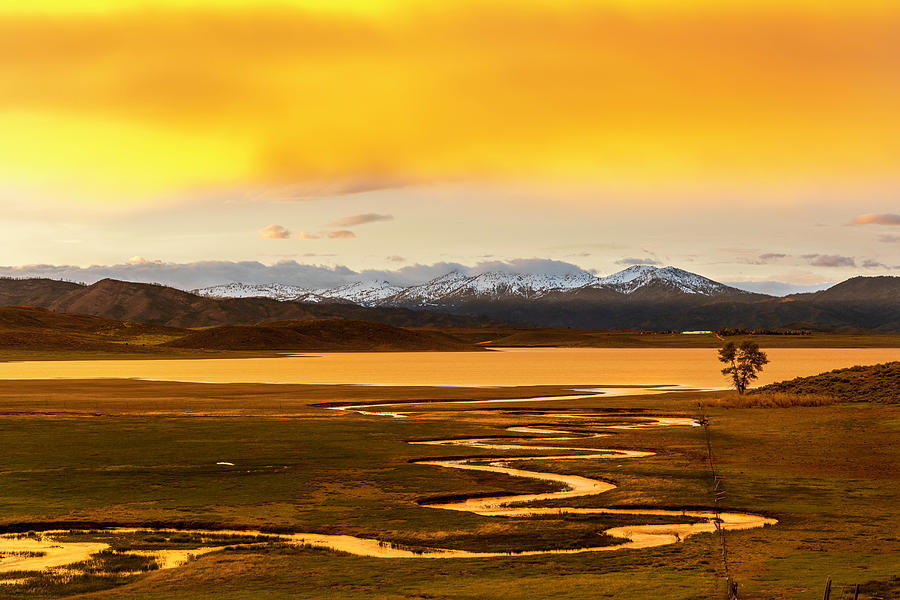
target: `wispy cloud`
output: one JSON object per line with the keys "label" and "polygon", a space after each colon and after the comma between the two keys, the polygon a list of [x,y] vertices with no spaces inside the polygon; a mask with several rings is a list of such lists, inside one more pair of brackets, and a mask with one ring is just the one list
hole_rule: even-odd
{"label": "wispy cloud", "polygon": [[885,234],[879,236],[878,241],[885,243],[900,243],[900,235]]}
{"label": "wispy cloud", "polygon": [[855,267],[856,265],[855,260],[851,257],[837,255],[815,254],[808,254],[803,256],[803,258],[807,259],[810,265],[822,267]]}
{"label": "wispy cloud", "polygon": [[892,267],[888,265],[878,261],[871,259],[866,259],[861,265],[863,268],[872,269],[878,268],[890,270]]}
{"label": "wispy cloud", "polygon": [[297,239],[306,240],[313,240],[320,239],[321,235],[315,234],[304,230],[294,234],[293,237]]}
{"label": "wispy cloud", "polygon": [[364,214],[353,215],[341,218],[329,223],[330,226],[341,227],[351,227],[374,222],[385,221],[389,221],[395,218],[391,215],[371,213]]}
{"label": "wispy cloud", "polygon": [[406,258],[403,257],[398,255],[387,256],[386,259],[388,261],[397,263],[406,261]]}
{"label": "wispy cloud", "polygon": [[291,237],[291,232],[286,228],[280,225],[273,224],[263,228],[258,231],[259,236],[265,239],[287,239]]}
{"label": "wispy cloud", "polygon": [[355,233],[349,230],[334,230],[322,232],[330,239],[352,239],[356,237]]}
{"label": "wispy cloud", "polygon": [[626,257],[616,261],[616,264],[625,266],[644,265],[658,265],[663,264],[659,261],[651,258],[642,258]]}
{"label": "wispy cloud", "polygon": [[785,258],[789,255],[782,253],[762,253],[757,258],[756,264],[768,264]]}
{"label": "wispy cloud", "polygon": [[886,213],[879,214],[873,213],[869,213],[860,215],[853,219],[852,224],[861,225],[871,224],[900,226],[900,214]]}

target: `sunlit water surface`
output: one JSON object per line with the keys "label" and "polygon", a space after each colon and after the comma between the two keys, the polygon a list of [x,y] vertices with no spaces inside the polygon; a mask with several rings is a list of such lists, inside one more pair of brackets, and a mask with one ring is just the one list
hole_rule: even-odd
{"label": "sunlit water surface", "polygon": [[[728,383],[721,374],[716,349],[680,348],[635,349],[593,348],[530,348],[466,353],[423,352],[417,353],[326,353],[274,358],[177,360],[32,361],[0,363],[0,379],[42,379],[141,378],[155,380],[207,382],[404,385],[470,386],[569,385],[636,385],[663,384],[718,388]],[[758,383],[763,384],[850,366],[900,360],[900,348],[776,348],[766,350],[770,360]]]}

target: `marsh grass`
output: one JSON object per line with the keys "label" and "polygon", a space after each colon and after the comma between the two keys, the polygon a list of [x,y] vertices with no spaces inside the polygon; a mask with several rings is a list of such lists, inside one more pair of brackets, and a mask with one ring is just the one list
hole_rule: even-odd
{"label": "marsh grass", "polygon": [[[432,405],[426,418],[381,419],[323,410],[318,418],[111,416],[107,418],[0,418],[0,437],[8,448],[0,500],[5,507],[0,525],[37,529],[37,523],[68,519],[110,523],[190,523],[197,527],[348,534],[412,546],[450,547],[457,544],[487,551],[587,538],[622,522],[623,518],[503,520],[421,507],[417,499],[492,491],[518,493],[546,490],[546,485],[523,478],[443,469],[409,461],[466,454],[460,447],[413,446],[406,440],[494,436],[507,425],[561,425],[553,416],[510,414],[457,406],[442,415]],[[898,568],[900,517],[895,509],[900,445],[896,444],[900,407],[879,403],[809,404],[802,410],[733,408],[709,403],[713,447],[727,493],[723,509],[762,513],[780,519],[776,526],[728,534],[732,571],[746,600],[811,599],[830,573],[841,582],[884,582],[877,589],[890,589]],[[249,547],[244,540],[224,540],[222,551],[204,555],[176,570],[135,577],[104,575],[38,579],[32,586],[0,586],[0,598],[52,598],[103,590],[102,598],[216,600],[323,598],[396,600],[432,596],[444,599],[604,598],[682,600],[722,597],[721,561],[715,535],[696,535],[678,544],[648,550],[479,560],[382,560],[272,543]],[[596,447],[651,450],[658,454],[641,460],[586,460],[522,462],[519,466],[610,480],[620,487],[603,495],[566,500],[566,506],[647,507],[710,507],[711,495],[702,428],[669,427],[614,431],[595,441]],[[694,416],[698,403],[730,399],[726,393],[683,393],[654,396],[554,402],[553,411],[606,406]],[[174,546],[175,534],[143,530],[117,542],[102,538],[114,548]],[[199,396],[196,385],[143,385],[146,403],[174,402],[179,390]],[[247,385],[239,402],[253,407],[251,387]],[[332,387],[323,400],[350,400]],[[411,393],[380,388],[358,392],[370,394]],[[41,384],[64,396],[59,383],[46,382]],[[223,468],[214,463],[229,458],[239,466]],[[261,403],[274,391],[259,385]],[[188,536],[178,548],[198,543]]]}
{"label": "marsh grass", "polygon": [[767,392],[769,391],[743,395],[735,394],[722,398],[705,400],[701,403],[703,407],[730,408],[782,408],[827,406],[840,402],[837,397],[824,394],[810,394],[779,392]]}

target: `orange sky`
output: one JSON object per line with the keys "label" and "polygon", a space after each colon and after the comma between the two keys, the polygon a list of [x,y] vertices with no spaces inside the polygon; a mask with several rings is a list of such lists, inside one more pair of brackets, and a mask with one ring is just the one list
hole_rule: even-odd
{"label": "orange sky", "polygon": [[[773,278],[821,282],[895,267],[899,235],[893,232],[900,178],[900,6],[896,0],[344,0],[83,0],[0,0],[0,253],[8,263],[120,263],[133,256],[163,261],[292,259],[367,268],[393,267],[406,261],[477,261],[535,256],[576,262],[605,273],[642,259],[673,263],[724,279]],[[331,238],[329,223],[367,213],[390,217]],[[256,233],[274,225],[293,234],[268,239]],[[865,213],[885,216],[884,220],[848,226]]]}
{"label": "orange sky", "polygon": [[350,180],[424,181],[466,178],[532,179],[626,185],[632,182],[791,182],[812,177],[847,180],[892,177],[900,155],[900,5],[895,2],[734,2],[725,10],[719,2],[599,1],[481,3],[437,1],[426,4],[396,1],[253,3],[239,1],[43,2],[4,2],[0,10],[0,173],[8,184],[38,189],[54,199],[63,188],[71,200],[140,201],[202,187]]}

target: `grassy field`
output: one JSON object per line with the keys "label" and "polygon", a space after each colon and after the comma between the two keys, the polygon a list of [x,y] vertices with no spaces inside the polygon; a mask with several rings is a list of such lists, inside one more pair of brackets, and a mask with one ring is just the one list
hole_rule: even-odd
{"label": "grassy field", "polygon": [[[318,403],[545,395],[559,391],[552,388],[482,390],[361,388],[352,386],[202,385],[124,381],[0,383],[0,438],[3,448],[0,470],[0,525],[9,530],[122,524],[244,528],[350,534],[406,544],[494,551],[597,543],[596,532],[634,518],[605,516],[591,519],[499,519],[420,507],[417,500],[464,493],[547,491],[548,484],[495,474],[441,469],[409,462],[424,457],[495,454],[483,450],[406,444],[406,440],[503,435],[505,425],[564,423],[564,419],[537,414],[541,410],[625,409],[653,414],[698,416],[697,403],[728,399],[727,393],[690,393],[506,405],[410,405],[410,418],[394,419],[323,410]],[[741,598],[819,598],[827,575],[839,583],[864,583],[864,598],[892,597],[892,576],[900,575],[900,515],[896,513],[900,428],[900,407],[858,403],[780,409],[708,408],[715,456],[727,490],[723,506],[777,517],[778,526],[728,534],[732,573],[741,585]],[[82,591],[85,598],[541,598],[658,598],[671,600],[722,597],[723,576],[717,536],[700,534],[680,544],[640,551],[472,560],[393,560],[362,558],[314,549],[279,546],[239,546],[201,557],[177,569],[132,576],[43,583],[32,588],[0,586],[0,599],[57,597]],[[603,495],[567,500],[565,506],[707,507],[712,504],[702,428],[617,429],[613,436],[584,442],[595,447],[652,450],[658,455],[639,460],[541,462],[536,468],[613,480],[619,487]]]}

